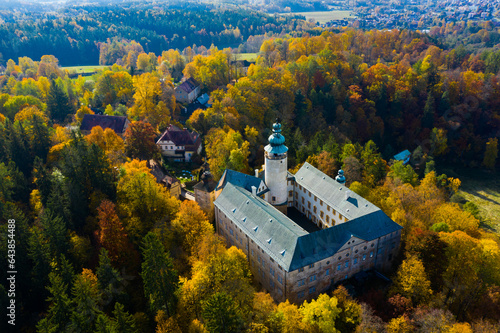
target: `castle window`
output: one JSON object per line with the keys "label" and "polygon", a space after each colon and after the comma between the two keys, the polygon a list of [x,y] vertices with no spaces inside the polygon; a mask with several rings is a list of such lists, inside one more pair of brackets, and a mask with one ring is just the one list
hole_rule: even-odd
{"label": "castle window", "polygon": [[309,197],[311,197],[311,192],[308,192]]}
{"label": "castle window", "polygon": [[315,195],[314,197],[314,201],[316,202],[317,201],[317,197]]}
{"label": "castle window", "polygon": [[274,195],[272,198],[272,201],[276,201],[276,197]]}
{"label": "castle window", "polygon": [[293,197],[293,191],[289,191],[289,197]]}
{"label": "castle window", "polygon": [[312,264],[311,265],[310,263],[309,268],[313,268],[314,267],[314,263]]}
{"label": "castle window", "polygon": [[330,211],[330,207],[328,205],[327,207],[327,211]]}
{"label": "castle window", "polygon": [[314,287],[310,287],[309,290],[309,294],[311,294],[315,292],[316,290],[316,288]]}
{"label": "castle window", "polygon": [[283,280],[281,276],[279,274],[277,277],[278,282],[281,284],[283,283]]}
{"label": "castle window", "polygon": [[362,261],[366,260],[366,254],[363,254],[362,260],[364,260]]}
{"label": "castle window", "polygon": [[295,195],[295,198],[298,198],[298,193],[296,191]]}
{"label": "castle window", "polygon": [[326,269],[325,276],[328,276],[329,274],[330,269]]}
{"label": "castle window", "polygon": [[305,283],[305,279],[302,279],[298,281],[298,285],[299,287],[304,285]]}
{"label": "castle window", "polygon": [[330,216],[326,215],[326,221],[329,222],[329,217]]}
{"label": "castle window", "polygon": [[298,292],[298,294],[297,294],[299,299],[302,298],[304,298],[304,291],[300,291],[302,292]]}
{"label": "castle window", "polygon": [[299,186],[299,190],[302,190],[302,186],[300,184]]}
{"label": "castle window", "polygon": [[317,210],[316,206],[313,206],[313,210],[315,214],[317,211]]}
{"label": "castle window", "polygon": [[348,268],[349,266],[349,262],[347,262],[349,261],[345,262],[345,268]]}
{"label": "castle window", "polygon": [[304,268],[298,268],[300,269],[297,271],[302,272],[304,271]]}
{"label": "castle window", "polygon": [[305,202],[304,197],[300,198],[302,199],[302,204],[306,203]]}
{"label": "castle window", "polygon": [[353,263],[353,264],[357,264],[358,259],[356,258],[354,258]]}
{"label": "castle window", "polygon": [[324,215],[323,211],[320,211],[320,217],[323,218],[324,216]]}
{"label": "castle window", "polygon": [[316,274],[312,275],[310,278],[310,282],[312,282],[316,280]]}
{"label": "castle window", "polygon": [[373,257],[373,251],[370,251],[370,258]]}
{"label": "castle window", "polygon": [[308,203],[308,207],[310,210],[311,206],[311,203],[309,201]]}
{"label": "castle window", "polygon": [[302,207],[302,212],[305,213],[305,209],[306,208]]}
{"label": "castle window", "polygon": [[337,271],[340,271],[341,269],[341,264],[338,264],[337,269]]}

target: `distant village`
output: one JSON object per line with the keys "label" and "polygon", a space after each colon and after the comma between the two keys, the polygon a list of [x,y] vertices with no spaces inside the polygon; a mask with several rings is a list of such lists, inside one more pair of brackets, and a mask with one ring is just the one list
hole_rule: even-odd
{"label": "distant village", "polygon": [[[334,20],[324,23],[316,23],[323,27],[334,27],[351,26],[356,28],[375,29],[384,29],[403,28],[424,30],[443,21],[447,23],[459,21],[478,21],[489,20],[500,26],[500,0],[391,0],[387,1],[373,0],[325,0],[317,2],[303,1],[280,2],[283,11],[287,12],[304,11],[324,11],[328,10],[339,11],[352,11],[352,17]],[[250,6],[255,9],[272,12],[278,4],[273,0],[257,1],[250,1]],[[293,7],[299,7],[296,11]]]}
{"label": "distant village", "polygon": [[[352,0],[346,2],[348,5],[342,9],[347,10],[352,10],[357,18],[349,20],[348,25],[369,29],[374,28],[379,29],[388,28],[386,29],[398,28],[425,29],[435,25],[444,20],[445,23],[460,21],[478,21],[489,20],[494,22],[495,24],[500,25],[499,14],[500,16],[500,1],[468,0],[401,0],[391,1],[386,4],[376,1],[369,0],[365,1]],[[330,22],[330,26],[341,25],[346,25],[346,22]]]}

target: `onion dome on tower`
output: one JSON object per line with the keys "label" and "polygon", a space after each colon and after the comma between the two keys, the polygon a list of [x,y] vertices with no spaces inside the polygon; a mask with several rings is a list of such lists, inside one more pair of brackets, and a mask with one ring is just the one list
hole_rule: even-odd
{"label": "onion dome on tower", "polygon": [[335,179],[338,183],[343,184],[346,182],[346,179],[344,175],[344,172],[341,168],[338,172],[338,174]]}
{"label": "onion dome on tower", "polygon": [[268,139],[269,143],[264,149],[266,153],[271,154],[271,157],[280,154],[285,154],[289,149],[284,145],[285,137],[281,133],[281,125],[278,117],[273,125],[273,132]]}

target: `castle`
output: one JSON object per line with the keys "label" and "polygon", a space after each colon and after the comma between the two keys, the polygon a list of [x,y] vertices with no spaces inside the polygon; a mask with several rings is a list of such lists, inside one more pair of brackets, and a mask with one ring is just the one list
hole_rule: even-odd
{"label": "castle", "polygon": [[334,180],[306,162],[295,175],[287,171],[287,156],[288,148],[284,145],[285,139],[281,132],[281,125],[278,120],[273,126],[273,132],[265,149],[265,161],[263,173],[256,170],[255,177],[230,170],[225,171],[213,192],[213,206],[217,233],[224,237],[230,245],[238,247],[246,254],[254,277],[276,301],[289,301],[296,303],[316,297],[335,283],[348,278],[361,271],[372,269],[383,270],[388,269],[399,247],[402,227],[393,221],[377,207],[347,188],[342,170]]}

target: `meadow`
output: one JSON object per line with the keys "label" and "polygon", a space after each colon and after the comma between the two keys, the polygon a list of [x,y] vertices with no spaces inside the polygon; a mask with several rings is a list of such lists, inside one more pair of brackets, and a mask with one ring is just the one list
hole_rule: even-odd
{"label": "meadow", "polygon": [[474,203],[478,206],[483,220],[481,225],[485,228],[495,232],[500,236],[500,178],[498,173],[479,172],[473,176],[461,176],[460,178],[462,182],[460,193],[465,199]]}

